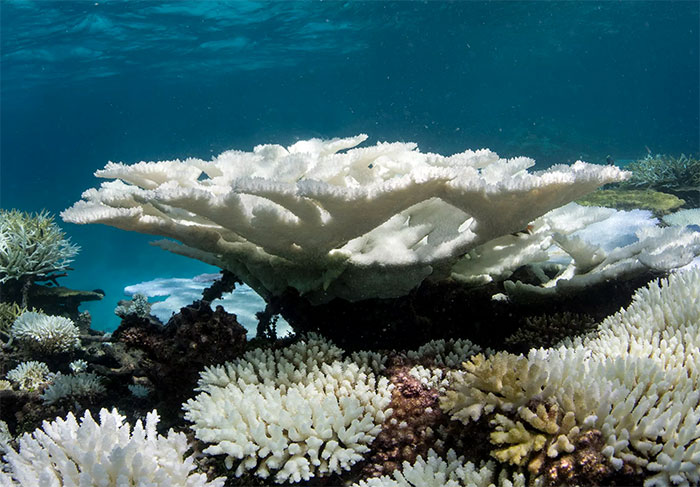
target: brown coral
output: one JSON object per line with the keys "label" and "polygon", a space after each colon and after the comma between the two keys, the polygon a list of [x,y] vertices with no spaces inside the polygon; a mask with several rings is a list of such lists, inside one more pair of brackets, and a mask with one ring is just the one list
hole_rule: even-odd
{"label": "brown coral", "polygon": [[409,373],[411,367],[403,356],[391,357],[386,373],[394,386],[390,407],[393,411],[392,415],[386,420],[381,431],[372,445],[372,452],[362,472],[364,477],[376,477],[390,474],[404,462],[414,463],[419,455],[425,457],[430,448],[436,449],[437,431],[439,427],[448,424],[449,418],[440,409],[438,403],[439,393],[436,389],[424,384],[417,378]]}

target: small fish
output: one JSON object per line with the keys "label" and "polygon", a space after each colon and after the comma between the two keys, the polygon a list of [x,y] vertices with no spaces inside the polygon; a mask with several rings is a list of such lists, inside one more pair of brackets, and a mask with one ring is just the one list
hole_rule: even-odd
{"label": "small fish", "polygon": [[511,233],[511,235],[517,237],[527,235],[532,235],[532,234],[534,230],[534,225],[532,224],[528,224],[525,229],[515,232]]}

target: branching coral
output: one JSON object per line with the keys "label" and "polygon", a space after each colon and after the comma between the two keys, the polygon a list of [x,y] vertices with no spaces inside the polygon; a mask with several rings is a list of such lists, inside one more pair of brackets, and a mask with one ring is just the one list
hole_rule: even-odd
{"label": "branching coral", "polygon": [[505,446],[493,454],[501,460],[521,464],[527,462],[534,475],[543,475],[546,462],[536,456],[538,451],[545,451],[547,459],[556,459],[575,450],[579,435],[595,430],[600,432],[602,439],[596,453],[613,469],[629,468],[633,471],[646,473],[645,486],[690,485],[700,482],[700,307],[700,270],[693,269],[653,283],[637,292],[630,306],[605,320],[593,334],[566,341],[560,348],[532,350],[527,357],[500,353],[487,358],[478,354],[465,364],[465,370],[457,376],[441,401],[441,406],[460,422],[469,423],[484,416],[494,415],[492,426],[496,427],[491,439],[495,446]]}
{"label": "branching coral", "polygon": [[420,456],[412,463],[404,460],[402,470],[397,470],[390,476],[384,476],[361,481],[351,487],[490,487],[494,486],[503,487],[525,487],[525,480],[522,474],[513,476],[509,478],[503,475],[496,476],[494,462],[488,462],[478,466],[456,455],[453,450],[449,450],[445,459],[438,456],[435,451],[431,450],[424,456]]}
{"label": "branching coral", "polygon": [[100,412],[99,423],[94,420],[88,410],[79,422],[70,412],[65,420],[59,418],[51,422],[44,422],[43,428],[26,434],[19,439],[19,452],[9,448],[5,458],[10,471],[1,480],[9,485],[57,487],[71,485],[132,485],[138,487],[224,487],[223,478],[208,482],[204,474],[192,473],[195,467],[193,458],[184,456],[189,448],[185,434],[170,431],[166,438],[155,431],[159,418],[155,410],[146,416],[145,426],[139,419],[133,429],[116,410],[110,412],[103,408]]}
{"label": "branching coral", "polygon": [[27,311],[17,318],[10,329],[11,336],[19,341],[27,348],[45,353],[55,353],[72,351],[80,345],[79,335],[80,331],[69,318],[58,316],[51,316],[36,312]]}
{"label": "branching coral", "polygon": [[21,363],[7,373],[7,378],[18,386],[19,390],[35,390],[47,384],[50,379],[50,372],[47,364],[36,361],[30,361]]}
{"label": "branching coral", "polygon": [[13,210],[0,210],[0,283],[12,279],[19,279],[27,276],[46,277],[53,273],[66,270],[73,258],[79,252],[79,247],[71,243],[64,233],[55,223],[52,216],[45,212],[31,214]]}
{"label": "branching coral", "polygon": [[681,190],[687,190],[700,191],[700,159],[683,155],[676,157],[665,155],[648,156],[628,165],[627,169],[631,171],[632,175],[622,186],[637,188],[649,188],[674,192]]}
{"label": "branching coral", "polygon": [[592,191],[600,185],[624,179],[625,173],[614,166],[596,166],[579,161],[571,166],[554,166],[543,172],[526,172],[535,162],[523,157],[506,160],[487,150],[469,151],[448,157],[419,151],[413,143],[382,143],[366,148],[354,148],[368,138],[366,134],[344,139],[300,141],[287,148],[277,145],[258,145],[252,152],[228,151],[208,162],[196,159],[139,163],[131,166],[110,163],[95,175],[116,180],[82,193],[84,199],[62,213],[64,220],[76,223],[104,223],[124,229],[171,237],[183,243],[159,242],[160,247],[211,263],[233,272],[263,296],[279,295],[289,286],[319,303],[339,296],[349,300],[403,296],[427,278],[444,279],[458,258],[481,243],[525,228],[534,218]]}
{"label": "branching coral", "polygon": [[97,396],[103,394],[106,390],[100,377],[93,373],[80,372],[75,374],[65,375],[58,373],[53,376],[49,385],[43,393],[41,397],[45,404],[53,404],[61,400],[70,400],[75,401],[92,400]]}
{"label": "branching coral", "polygon": [[359,461],[379,432],[381,424],[391,412],[388,406],[391,399],[391,388],[386,378],[377,378],[371,370],[348,359],[341,360],[342,351],[320,337],[313,336],[281,350],[259,349],[246,353],[243,358],[220,366],[206,368],[202,373],[199,385],[200,395],[184,404],[186,419],[192,422],[196,437],[210,445],[204,453],[226,455],[225,464],[230,469],[237,463],[236,475],[240,476],[248,470],[253,470],[256,476],[264,478],[271,476],[278,482],[307,480],[314,476],[342,472]]}

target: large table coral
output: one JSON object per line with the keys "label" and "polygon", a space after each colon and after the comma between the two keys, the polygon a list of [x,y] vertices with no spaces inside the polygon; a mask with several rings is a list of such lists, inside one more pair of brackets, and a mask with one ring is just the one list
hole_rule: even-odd
{"label": "large table coral", "polygon": [[570,166],[557,165],[540,172],[528,173],[534,161],[525,157],[502,159],[489,150],[467,151],[447,157],[419,151],[414,143],[380,143],[366,148],[355,148],[367,138],[366,134],[349,138],[300,141],[286,148],[279,145],[259,145],[251,152],[227,151],[210,161],[193,159],[138,163],[133,165],[111,162],[95,175],[113,180],[83,193],[83,199],[61,214],[65,221],[77,223],[103,223],[123,229],[165,236],[182,242],[162,241],[160,247],[229,269],[265,297],[279,295],[290,286],[317,303],[337,297],[353,300],[402,296],[429,277],[437,280],[448,276],[457,259],[484,242],[524,229],[532,220],[607,183],[623,180],[626,173],[613,166],[599,166],[578,161]]}

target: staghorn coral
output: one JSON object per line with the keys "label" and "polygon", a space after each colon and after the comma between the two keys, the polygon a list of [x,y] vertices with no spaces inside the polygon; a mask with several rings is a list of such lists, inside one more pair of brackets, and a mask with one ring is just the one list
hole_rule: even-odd
{"label": "staghorn coral", "polygon": [[205,475],[191,472],[195,469],[193,457],[184,457],[189,448],[185,434],[170,430],[166,438],[155,431],[160,418],[156,411],[147,414],[145,424],[141,420],[137,421],[133,429],[117,411],[101,409],[98,424],[87,410],[79,422],[70,412],[65,420],[58,418],[51,422],[44,421],[43,427],[20,437],[18,451],[9,448],[5,458],[8,470],[4,478],[0,477],[4,485],[57,487],[71,485],[132,485],[136,487],[224,487],[223,479],[208,481]]}
{"label": "staghorn coral", "polygon": [[69,318],[58,316],[51,316],[36,312],[26,311],[16,319],[10,330],[11,336],[16,339],[26,348],[48,354],[52,354],[72,351],[80,346],[79,330]]}
{"label": "staghorn coral", "polygon": [[678,157],[666,155],[647,156],[628,165],[627,169],[632,173],[630,178],[622,184],[623,187],[644,188],[649,188],[675,192],[685,190],[700,191],[700,160],[694,157],[683,154]]}
{"label": "staghorn coral", "polygon": [[[700,269],[677,273],[637,291],[630,306],[604,320],[594,333],[564,341],[558,348],[531,350],[527,357],[500,352],[486,359],[482,354],[472,357],[441,400],[441,407],[456,419],[467,424],[487,415],[500,414],[506,419],[497,419],[495,425],[509,426],[518,430],[524,442],[529,441],[522,421],[519,428],[514,418],[523,416],[533,401],[545,402],[551,412],[554,404],[563,416],[560,425],[568,424],[564,440],[561,435],[547,448],[546,455],[550,461],[575,452],[577,435],[599,430],[603,439],[595,452],[615,471],[627,470],[632,474],[644,474],[644,486],[690,485],[700,481],[700,325]],[[534,440],[528,449],[519,449],[523,456],[517,461],[533,462],[537,450]],[[538,461],[532,475],[543,475],[546,461]],[[492,439],[506,443],[515,438],[496,434]],[[530,436],[540,427],[530,421]],[[504,451],[503,460],[514,458]]]}
{"label": "staghorn coral", "polygon": [[50,405],[62,400],[68,400],[77,402],[86,400],[93,401],[95,397],[104,394],[106,390],[102,382],[102,378],[94,373],[81,372],[76,374],[66,375],[59,373],[54,374],[48,386],[44,391],[41,397],[45,404]]}
{"label": "staghorn coral", "polygon": [[128,166],[111,162],[95,175],[113,180],[83,193],[83,199],[61,214],[65,221],[76,223],[103,223],[127,230],[163,235],[183,242],[158,241],[160,247],[230,270],[268,300],[291,287],[318,304],[338,296],[351,301],[402,296],[429,277],[435,281],[449,276],[451,267],[466,252],[484,242],[525,228],[530,221],[607,183],[623,180],[627,174],[613,166],[597,166],[578,161],[571,166],[558,165],[541,172],[527,173],[535,161],[522,157],[506,160],[487,150],[469,151],[448,157],[419,151],[413,143],[380,143],[366,148],[355,148],[367,138],[366,134],[343,139],[299,141],[287,148],[277,145],[258,145],[252,152],[228,151],[209,161],[194,159],[140,163]]}
{"label": "staghorn coral", "polygon": [[22,212],[15,210],[0,210],[0,282],[4,283],[11,279],[20,279],[28,276],[37,277],[46,277],[53,273],[66,270],[79,250],[78,246],[72,244],[65,234],[55,223],[52,216],[47,212],[32,214]]}
{"label": "staghorn coral", "polygon": [[279,350],[257,349],[246,353],[241,359],[214,367],[208,367],[202,372],[197,396],[184,404],[185,418],[193,423],[196,438],[211,444],[203,452],[214,455],[225,454],[225,466],[230,469],[237,463],[236,477],[251,469],[256,476],[263,478],[273,477],[275,482],[307,480],[315,476],[342,472],[349,469],[362,458],[379,432],[382,423],[391,412],[389,407],[391,388],[386,378],[377,378],[371,370],[348,359],[341,360],[343,351],[317,336],[311,335],[306,339]]}
{"label": "staghorn coral", "polygon": [[494,462],[483,463],[478,466],[471,462],[465,461],[464,457],[458,457],[454,450],[449,450],[445,458],[441,458],[432,448],[424,455],[418,456],[414,462],[404,461],[401,469],[395,470],[391,476],[386,475],[381,477],[364,480],[354,483],[351,487],[508,487],[525,487],[525,480],[522,474],[507,476],[506,472],[496,475]]}

